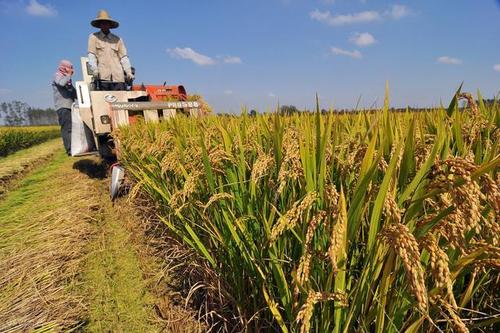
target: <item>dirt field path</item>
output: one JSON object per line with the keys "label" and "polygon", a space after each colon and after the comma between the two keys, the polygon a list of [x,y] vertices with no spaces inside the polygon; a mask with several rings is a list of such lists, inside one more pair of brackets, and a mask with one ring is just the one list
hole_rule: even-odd
{"label": "dirt field path", "polygon": [[160,260],[154,256],[143,233],[140,220],[124,199],[113,205],[108,198],[106,171],[97,158],[90,157],[77,159],[68,158],[60,148],[43,166],[31,172],[0,200],[0,332],[33,331],[39,332],[72,330],[94,332],[195,332],[201,330],[188,311],[170,303],[165,287],[166,274]]}

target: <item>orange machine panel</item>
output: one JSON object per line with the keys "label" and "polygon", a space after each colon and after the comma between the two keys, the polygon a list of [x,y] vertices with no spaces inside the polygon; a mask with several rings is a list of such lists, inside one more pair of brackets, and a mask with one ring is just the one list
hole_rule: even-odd
{"label": "orange machine panel", "polygon": [[187,98],[186,89],[181,85],[176,86],[154,85],[136,85],[132,87],[132,90],[137,91],[141,90],[143,91],[147,91],[151,101],[163,101],[172,99],[173,100],[185,101]]}

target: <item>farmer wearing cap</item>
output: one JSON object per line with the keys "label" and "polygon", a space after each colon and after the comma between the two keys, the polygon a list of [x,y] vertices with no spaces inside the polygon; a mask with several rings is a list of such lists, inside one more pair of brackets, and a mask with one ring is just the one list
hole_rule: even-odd
{"label": "farmer wearing cap", "polygon": [[54,96],[54,104],[57,111],[59,125],[61,126],[61,135],[63,140],[63,144],[67,154],[71,155],[71,130],[72,126],[71,111],[72,102],[76,99],[76,91],[72,83],[71,78],[74,72],[72,63],[67,60],[61,60],[53,78],[52,84]]}
{"label": "farmer wearing cap", "polygon": [[100,29],[100,31],[94,33],[89,36],[88,45],[88,57],[93,76],[98,80],[100,90],[126,90],[126,81],[132,81],[134,77],[124,42],[121,38],[110,32],[110,30],[118,27],[119,23],[111,18],[106,10],[101,10],[96,18],[90,22],[92,26]]}

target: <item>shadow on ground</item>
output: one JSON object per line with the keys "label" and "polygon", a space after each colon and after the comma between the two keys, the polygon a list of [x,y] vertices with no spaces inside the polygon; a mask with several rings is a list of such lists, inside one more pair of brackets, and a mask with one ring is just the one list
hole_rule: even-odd
{"label": "shadow on ground", "polygon": [[73,169],[79,170],[81,172],[85,174],[90,178],[97,179],[105,179],[107,176],[107,171],[109,166],[106,162],[102,160],[92,159],[87,158],[76,161],[73,165]]}

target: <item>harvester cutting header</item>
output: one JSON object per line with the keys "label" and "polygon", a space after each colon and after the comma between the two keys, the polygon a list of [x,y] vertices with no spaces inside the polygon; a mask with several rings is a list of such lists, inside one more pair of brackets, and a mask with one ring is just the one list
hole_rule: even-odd
{"label": "harvester cutting header", "polygon": [[[82,56],[81,61],[84,80],[76,82],[77,103],[74,107],[84,124],[92,130],[94,141],[100,154],[106,158],[113,154],[113,144],[109,133],[120,126],[129,125],[142,118],[146,121],[159,121],[175,116],[178,112],[192,116],[197,116],[201,114],[200,103],[196,101],[188,101],[188,96],[185,89],[182,85],[173,86],[161,85],[127,85],[127,90],[96,90],[97,83],[95,78],[89,74],[88,58]],[[73,152],[73,156],[78,155],[77,151]]]}

